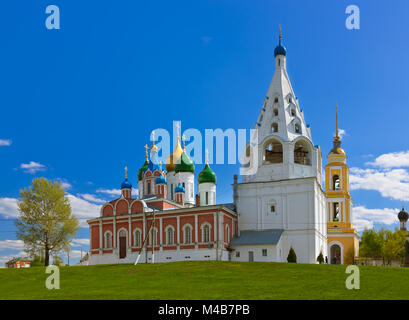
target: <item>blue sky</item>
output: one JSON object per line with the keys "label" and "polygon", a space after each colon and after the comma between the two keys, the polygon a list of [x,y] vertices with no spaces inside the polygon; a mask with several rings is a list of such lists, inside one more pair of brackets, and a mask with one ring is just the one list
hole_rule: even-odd
{"label": "blue sky", "polygon": [[[1,37],[0,68],[0,265],[9,257],[20,254],[23,245],[16,240],[12,220],[16,215],[15,204],[20,189],[29,186],[33,178],[42,176],[64,182],[76,213],[83,218],[99,215],[98,206],[105,200],[112,200],[123,179],[123,166],[128,165],[130,180],[137,186],[136,174],[144,160],[144,145],[148,143],[151,130],[163,127],[171,131],[173,120],[182,120],[182,129],[197,128],[204,134],[204,129],[251,128],[255,123],[274,70],[273,50],[277,43],[279,23],[283,28],[283,40],[286,47],[288,72],[296,95],[311,127],[314,143],[321,145],[324,157],[330,151],[334,129],[334,108],[336,103],[340,105],[339,123],[344,132],[343,143],[351,170],[351,184],[358,225],[394,228],[397,224],[394,211],[409,200],[409,144],[407,132],[409,91],[408,86],[409,63],[407,58],[409,29],[408,13],[409,1],[399,1],[300,1],[157,1],[153,2],[125,1],[118,3],[107,1],[38,1],[2,1],[0,13],[0,31]],[[231,183],[239,165],[212,165],[218,176],[218,202],[232,202]],[[352,3],[360,7],[361,30],[347,30],[345,26],[345,8]],[[45,26],[45,9],[50,3],[60,7],[61,30],[48,30]],[[83,228],[78,234],[71,262],[77,261],[80,249],[87,250],[88,228]]]}

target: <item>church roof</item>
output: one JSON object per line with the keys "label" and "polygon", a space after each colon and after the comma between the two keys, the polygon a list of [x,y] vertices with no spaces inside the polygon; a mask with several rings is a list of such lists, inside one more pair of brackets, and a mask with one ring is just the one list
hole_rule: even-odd
{"label": "church roof", "polygon": [[183,151],[182,155],[181,155],[179,163],[178,162],[175,166],[175,171],[176,173],[183,172],[189,172],[194,173],[195,169],[195,165],[194,163],[189,157],[185,151]]}
{"label": "church roof", "polygon": [[240,231],[240,237],[234,237],[230,244],[233,245],[250,245],[267,244],[271,244],[276,245],[279,241],[284,230],[282,229],[271,229],[267,230],[259,231],[252,230],[248,230]]}
{"label": "church roof", "polygon": [[216,184],[216,175],[214,172],[206,162],[206,164],[204,168],[200,173],[198,177],[198,182],[199,184],[204,183],[212,183]]}

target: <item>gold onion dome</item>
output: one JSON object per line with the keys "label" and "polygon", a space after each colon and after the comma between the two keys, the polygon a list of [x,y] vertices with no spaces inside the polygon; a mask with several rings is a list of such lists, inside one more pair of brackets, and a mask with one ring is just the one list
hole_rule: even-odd
{"label": "gold onion dome", "polygon": [[175,162],[179,162],[179,158],[180,159],[183,152],[183,150],[181,146],[179,141],[179,137],[178,137],[176,146],[174,150],[166,160],[165,163],[165,167],[167,172],[171,172],[175,171]]}

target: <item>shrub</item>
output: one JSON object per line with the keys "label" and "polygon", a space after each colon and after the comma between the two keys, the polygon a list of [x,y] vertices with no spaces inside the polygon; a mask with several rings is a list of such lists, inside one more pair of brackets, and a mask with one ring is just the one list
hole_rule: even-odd
{"label": "shrub", "polygon": [[292,246],[291,245],[287,259],[288,262],[291,263],[296,263],[297,261],[297,257],[295,252]]}
{"label": "shrub", "polygon": [[322,252],[323,251],[321,251],[317,258],[317,262],[320,264],[323,264],[324,262],[324,258]]}

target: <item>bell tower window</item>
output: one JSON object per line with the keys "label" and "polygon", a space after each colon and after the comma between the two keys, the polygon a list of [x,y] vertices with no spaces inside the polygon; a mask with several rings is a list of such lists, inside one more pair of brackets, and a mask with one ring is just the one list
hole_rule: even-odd
{"label": "bell tower window", "polygon": [[283,161],[283,149],[282,145],[279,141],[273,140],[268,143],[265,148],[264,153],[264,159],[265,163],[271,164],[276,163],[282,163]]}
{"label": "bell tower window", "polygon": [[278,132],[278,124],[277,123],[273,123],[272,126],[272,132],[274,132],[274,133]]}
{"label": "bell tower window", "polygon": [[301,133],[301,129],[299,124],[297,122],[295,125],[295,132],[297,133]]}
{"label": "bell tower window", "polygon": [[333,220],[334,222],[338,222],[339,220],[339,204],[338,202],[334,202],[333,205]]}
{"label": "bell tower window", "polygon": [[276,107],[273,112],[274,112],[274,116],[278,116],[278,110]]}
{"label": "bell tower window", "polygon": [[340,190],[340,180],[338,175],[334,175],[333,178],[333,190]]}
{"label": "bell tower window", "polygon": [[307,143],[301,140],[296,143],[294,149],[294,163],[298,164],[307,165],[311,165],[311,157]]}

